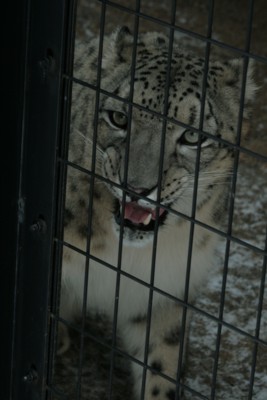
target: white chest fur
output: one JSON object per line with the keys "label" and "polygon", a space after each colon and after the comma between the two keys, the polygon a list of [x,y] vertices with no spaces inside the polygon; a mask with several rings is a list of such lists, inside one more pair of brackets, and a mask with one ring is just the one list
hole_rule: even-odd
{"label": "white chest fur", "polygon": [[[135,247],[128,245],[124,245],[120,261],[118,257],[118,250],[119,242],[117,236],[110,230],[109,235],[109,240],[105,242],[104,250],[99,250],[95,257],[109,264],[111,268],[93,260],[89,259],[87,295],[87,312],[103,312],[113,319],[115,302],[118,302],[118,325],[122,324],[125,320],[146,314],[151,286],[156,288],[153,294],[153,305],[164,303],[165,297],[161,292],[165,292],[183,300],[189,247],[189,239],[190,223],[185,221],[182,223],[164,227],[159,230],[157,242],[157,250],[155,256],[155,263],[153,267],[153,242],[143,247]],[[76,315],[80,313],[82,309],[85,285],[86,258],[78,253],[68,251],[63,267],[63,284],[62,317],[71,318],[72,314]],[[195,227],[190,270],[190,296],[194,295],[195,288],[200,285],[213,260],[214,238],[198,226]],[[68,295],[64,298],[65,287]]]}

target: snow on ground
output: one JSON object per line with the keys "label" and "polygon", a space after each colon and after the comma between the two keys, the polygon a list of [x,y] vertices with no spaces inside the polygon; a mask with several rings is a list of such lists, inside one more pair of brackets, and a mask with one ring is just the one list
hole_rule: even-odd
{"label": "snow on ground", "polygon": [[[225,293],[225,302],[223,320],[241,330],[241,333],[224,326],[222,328],[216,387],[216,399],[242,400],[248,398],[255,344],[249,335],[254,336],[256,332],[256,327],[264,259],[262,255],[242,245],[231,242]],[[266,221],[267,197],[266,172],[262,169],[245,165],[240,168],[237,183],[237,191],[235,201],[233,236],[245,241],[263,250],[266,237]],[[194,312],[189,338],[189,345],[185,383],[190,387],[210,399],[212,376],[215,354],[218,324],[212,320]],[[258,347],[256,370],[254,378],[253,399],[258,400],[267,399],[267,294],[265,289],[262,312],[259,338],[266,343],[260,343]],[[222,286],[222,282],[225,248],[225,241],[222,241],[219,250],[219,259],[218,268],[213,270],[204,292],[200,295],[195,304],[200,309],[218,318]],[[197,398],[186,391],[186,399]]]}

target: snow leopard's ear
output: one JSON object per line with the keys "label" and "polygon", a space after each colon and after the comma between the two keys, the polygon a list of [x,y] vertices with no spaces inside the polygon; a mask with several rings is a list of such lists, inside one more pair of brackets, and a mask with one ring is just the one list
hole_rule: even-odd
{"label": "snow leopard's ear", "polygon": [[106,42],[104,41],[103,57],[102,62],[102,69],[104,70],[108,68],[110,70],[114,66],[118,66],[120,64],[130,60],[132,55],[133,36],[127,26],[117,28],[109,37],[106,37]]}
{"label": "snow leopard's ear", "polygon": [[[214,84],[218,89],[221,95],[217,95],[217,88],[215,92],[215,101],[219,102],[218,106],[226,107],[233,115],[239,115],[241,96],[243,81],[244,59],[234,59],[229,61],[211,63],[209,73],[209,79],[214,80]],[[248,120],[250,115],[251,104],[255,96],[257,90],[257,86],[253,78],[253,64],[250,59],[248,64],[245,88],[245,96],[243,114],[244,120]]]}
{"label": "snow leopard's ear", "polygon": [[[233,60],[222,62],[210,62],[209,68],[208,79],[210,82],[210,92],[213,93],[214,100],[217,104],[218,108],[224,109],[224,112],[232,115],[232,118],[236,118],[236,126],[240,114],[241,98],[243,83],[244,59],[233,59]],[[242,126],[242,135],[247,136],[250,130],[250,117],[251,107],[257,90],[257,86],[253,77],[254,66],[250,59],[249,61],[246,76],[245,89],[244,106],[242,112],[243,119]]]}
{"label": "snow leopard's ear", "polygon": [[[232,59],[234,60],[227,61],[223,63],[216,63],[220,71],[217,77],[219,81],[223,94],[227,100],[238,102],[240,101],[241,92],[242,88],[243,80],[244,59]],[[253,73],[254,69],[253,62],[250,60],[248,64],[246,79],[245,96],[245,104],[251,102],[254,98],[257,88],[257,87],[253,78]]]}
{"label": "snow leopard's ear", "polygon": [[[234,59],[225,63],[226,67],[225,83],[227,87],[228,86],[233,87],[233,86],[237,87],[240,92],[242,88],[243,73],[244,65],[244,59]],[[257,89],[257,87],[253,79],[254,65],[251,59],[248,64],[246,79],[245,98],[245,104],[253,100]]]}

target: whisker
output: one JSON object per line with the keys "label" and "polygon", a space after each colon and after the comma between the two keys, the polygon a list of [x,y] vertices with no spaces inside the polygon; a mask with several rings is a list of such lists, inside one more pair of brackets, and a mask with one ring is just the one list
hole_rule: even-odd
{"label": "whisker", "polygon": [[106,186],[105,182],[97,180],[95,180],[94,183],[98,185],[102,185],[101,184],[105,186]]}
{"label": "whisker", "polygon": [[[198,177],[199,180],[204,179],[210,179],[222,177],[230,177],[233,175],[230,173],[215,173],[211,174],[207,174],[207,175],[200,174]],[[195,179],[195,175],[189,175],[187,176],[191,179]]]}
{"label": "whisker", "polygon": [[[199,182],[207,182],[214,181],[215,178],[216,180],[223,179],[228,179],[233,175],[224,174],[220,174],[222,175],[217,175],[203,176],[199,176],[198,179]],[[195,177],[190,175],[188,180],[189,182],[193,182],[195,181]]]}
{"label": "whisker", "polygon": [[[199,176],[208,175],[214,176],[219,175],[232,175],[232,173],[229,169],[229,171],[223,171],[225,172],[217,171],[201,171],[199,172]],[[193,174],[188,174],[188,176],[195,176],[195,173],[191,173]]]}
{"label": "whisker", "polygon": [[[86,142],[89,144],[93,147],[93,140],[90,138],[85,136],[82,132],[77,129],[75,129],[75,132],[79,134],[84,140]],[[104,151],[97,145],[96,144],[96,149],[100,154],[104,154]]]}

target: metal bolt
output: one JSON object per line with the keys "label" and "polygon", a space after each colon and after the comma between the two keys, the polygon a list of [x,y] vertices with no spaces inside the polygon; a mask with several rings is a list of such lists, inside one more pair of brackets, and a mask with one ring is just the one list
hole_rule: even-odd
{"label": "metal bolt", "polygon": [[46,229],[46,223],[43,218],[38,218],[37,220],[33,222],[34,223],[30,226],[30,230],[33,232],[37,232],[44,233]]}
{"label": "metal bolt", "polygon": [[39,61],[39,65],[41,72],[41,78],[43,83],[46,81],[47,77],[55,71],[55,67],[56,65],[52,50],[47,48],[45,57]]}
{"label": "metal bolt", "polygon": [[38,379],[38,375],[36,369],[32,367],[27,374],[23,376],[23,381],[29,383],[31,383],[37,380]]}

